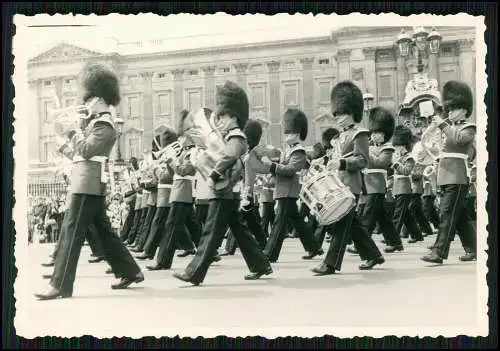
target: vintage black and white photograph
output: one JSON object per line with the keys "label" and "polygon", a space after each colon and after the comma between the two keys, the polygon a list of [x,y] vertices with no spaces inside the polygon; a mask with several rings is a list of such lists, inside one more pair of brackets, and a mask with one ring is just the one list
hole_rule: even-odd
{"label": "vintage black and white photograph", "polygon": [[320,336],[486,336],[488,332],[486,173],[486,91],[484,17],[463,14],[446,16],[381,14],[377,15],[232,15],[221,13],[210,15],[57,15],[15,16],[16,33],[13,40],[15,103],[14,119],[15,263],[18,271],[15,283],[16,334],[30,339],[38,336],[155,337]]}

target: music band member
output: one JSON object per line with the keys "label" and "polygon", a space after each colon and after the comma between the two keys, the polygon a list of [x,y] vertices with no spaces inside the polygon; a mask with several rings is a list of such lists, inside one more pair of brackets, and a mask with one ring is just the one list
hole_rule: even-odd
{"label": "music band member", "polygon": [[440,208],[440,224],[436,241],[431,253],[422,257],[423,261],[433,263],[443,263],[443,260],[448,258],[450,244],[457,231],[467,255],[459,257],[463,261],[476,260],[476,233],[466,213],[466,203],[465,199],[469,189],[468,152],[474,144],[476,133],[476,124],[467,123],[473,108],[473,97],[471,89],[466,83],[455,81],[448,81],[443,87],[443,103],[445,119],[440,116],[435,116],[434,127],[439,128],[444,136],[445,140],[440,151],[437,175],[437,184],[441,191]]}
{"label": "music band member", "polygon": [[[166,230],[166,223],[170,210],[171,205],[170,201],[170,197],[173,181],[174,172],[166,160],[164,166],[155,168],[155,176],[158,180],[156,210],[155,215],[152,221],[151,228],[149,235],[144,246],[144,253],[136,258],[140,259],[153,259],[156,253],[157,249]],[[157,136],[159,142],[159,146],[163,149],[177,140],[177,136],[174,130],[167,128]]]}
{"label": "music band member", "polygon": [[261,183],[261,190],[259,194],[259,201],[262,205],[262,222],[261,220],[263,230],[267,238],[269,238],[270,232],[276,216],[274,209],[275,203],[274,199],[275,177],[270,174],[265,175],[258,175]]}
{"label": "music band member", "polygon": [[[362,177],[361,170],[366,167],[369,160],[369,131],[358,127],[363,115],[363,97],[360,89],[350,81],[339,82],[331,91],[331,106],[334,122],[340,132],[336,146],[332,155],[338,153],[337,157],[330,159],[327,167],[332,170],[337,170],[340,179],[357,198],[360,194],[362,185]],[[381,253],[356,216],[354,207],[349,213],[334,224],[334,230],[326,229],[332,237],[325,259],[319,266],[311,270],[318,275],[328,275],[340,270],[350,236],[360,256],[365,262],[358,267],[363,270],[372,269],[375,265],[384,263],[385,261]]]}
{"label": "music band member", "polygon": [[195,147],[193,140],[187,135],[183,135],[183,126],[184,120],[189,114],[188,110],[183,110],[180,115],[179,124],[177,128],[177,135],[182,146],[182,150],[177,160],[170,162],[174,171],[173,184],[170,197],[171,207],[166,224],[166,231],[161,241],[156,265],[152,266],[147,266],[147,269],[152,270],[170,269],[172,264],[176,249],[178,244],[184,251],[179,257],[183,257],[196,253],[196,247],[195,243],[199,242],[202,229],[195,216],[193,204],[193,183],[196,170],[192,162],[191,157]]}
{"label": "music band member", "polygon": [[270,173],[275,176],[276,182],[274,193],[274,198],[277,204],[276,218],[273,224],[270,236],[266,246],[264,252],[271,262],[277,262],[285,238],[288,231],[288,225],[291,224],[299,238],[307,254],[302,259],[310,259],[323,253],[304,220],[299,214],[297,203],[300,191],[300,179],[299,172],[303,170],[306,166],[307,161],[306,152],[300,141],[306,140],[308,129],[307,118],[301,110],[297,109],[288,109],[283,116],[285,126],[284,130],[284,134],[287,145],[285,152],[281,156],[279,163],[266,163]]}
{"label": "music band member", "polygon": [[64,154],[73,158],[73,170],[71,178],[71,200],[62,224],[61,233],[60,250],[56,257],[54,270],[49,289],[46,293],[34,294],[38,299],[45,300],[54,299],[59,297],[67,298],[72,296],[77,265],[81,249],[85,239],[85,234],[90,224],[94,223],[101,242],[106,260],[111,266],[117,277],[121,277],[120,283],[112,285],[112,289],[122,289],[128,287],[131,283],[144,281],[144,277],[139,267],[123,243],[112,231],[110,221],[106,214],[105,196],[107,179],[103,178],[105,163],[117,139],[117,132],[111,119],[110,106],[116,106],[120,102],[119,83],[115,74],[102,65],[90,63],[84,67],[79,76],[79,92],[83,103],[93,103],[91,116],[87,119],[82,119],[82,128],[73,132],[69,136],[73,147],[66,147]]}
{"label": "music band member", "polygon": [[387,171],[391,167],[393,154],[395,149],[389,141],[394,133],[395,123],[393,115],[386,109],[382,107],[376,107],[370,110],[369,119],[369,128],[371,135],[371,144],[369,148],[369,160],[368,165],[363,171],[366,190],[366,199],[364,209],[359,218],[369,235],[373,232],[376,223],[379,224],[386,243],[390,248],[386,248],[385,252],[402,251],[403,247],[401,239],[394,226],[392,219],[386,211],[384,204],[387,190]]}
{"label": "music band member", "polygon": [[210,175],[210,186],[211,192],[208,215],[198,249],[193,259],[182,273],[175,273],[174,278],[197,285],[203,282],[219,246],[222,241],[228,225],[231,229],[251,274],[245,276],[245,280],[253,280],[272,273],[271,265],[260,249],[256,240],[245,224],[238,210],[238,201],[233,198],[233,187],[241,178],[241,170],[235,167],[237,162],[241,162],[240,158],[246,153],[248,147],[245,134],[241,131],[248,120],[249,104],[247,96],[244,90],[234,82],[226,81],[224,85],[217,89],[216,100],[216,109],[212,115],[214,127],[220,132],[225,142],[224,148]]}
{"label": "music band member", "polygon": [[136,181],[136,177],[135,173],[139,168],[137,159],[133,156],[130,160],[130,165],[123,171],[127,174],[125,182],[127,183],[124,190],[124,199],[126,204],[128,208],[128,212],[121,231],[120,235],[120,239],[125,243],[128,239],[129,233],[136,219],[136,215],[137,213],[135,209],[137,197],[137,188],[138,184]]}

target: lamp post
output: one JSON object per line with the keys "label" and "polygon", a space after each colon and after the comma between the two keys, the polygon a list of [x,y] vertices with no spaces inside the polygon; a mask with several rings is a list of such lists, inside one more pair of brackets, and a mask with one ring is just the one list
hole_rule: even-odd
{"label": "lamp post", "polygon": [[118,136],[117,141],[117,163],[121,165],[123,162],[121,153],[121,149],[120,144],[121,146],[121,141],[122,129],[124,124],[124,120],[118,117],[116,118],[115,119],[115,123],[117,127]]}
{"label": "lamp post", "polygon": [[406,57],[411,54],[417,59],[417,72],[421,74],[424,70],[423,58],[429,54],[427,53],[438,54],[442,38],[442,36],[433,27],[430,33],[427,32],[424,27],[420,26],[416,28],[411,36],[402,29],[396,41],[399,50],[399,54],[403,57]]}

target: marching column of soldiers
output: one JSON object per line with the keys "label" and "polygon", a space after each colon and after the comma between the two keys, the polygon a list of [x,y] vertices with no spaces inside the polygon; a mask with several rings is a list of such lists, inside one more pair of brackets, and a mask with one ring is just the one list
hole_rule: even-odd
{"label": "marching column of soldiers", "polygon": [[[287,109],[283,116],[285,149],[261,145],[262,129],[259,122],[249,119],[249,103],[245,90],[230,80],[217,89],[215,110],[204,108],[200,111],[224,144],[206,172],[200,165],[196,155],[208,145],[200,146],[190,124],[193,111],[182,110],[176,130],[168,128],[154,136],[151,153],[139,164],[134,157],[126,171],[127,187],[123,195],[130,209],[119,237],[112,231],[104,207],[106,161],[118,135],[109,109],[120,102],[119,84],[115,74],[99,64],[86,64],[79,77],[82,103],[91,106],[92,115],[81,119],[81,128],[68,132],[59,150],[73,161],[68,208],[63,219],[59,239],[51,261],[43,265],[54,268],[47,292],[35,294],[41,300],[71,297],[81,248],[86,239],[100,252],[97,261],[104,259],[109,265],[107,272],[120,280],[112,288],[122,290],[145,279],[131,252],[135,253],[138,260],[155,260],[146,268],[151,271],[171,269],[176,250],[181,250],[177,257],[193,256],[183,271],[173,273],[174,278],[195,285],[203,283],[212,264],[239,250],[249,270],[244,280],[254,280],[273,273],[272,264],[278,264],[284,240],[291,235],[298,237],[305,251],[304,261],[320,256],[323,261],[311,271],[319,276],[336,274],[340,271],[346,251],[357,254],[361,258],[360,270],[370,270],[391,257],[383,254],[404,254],[404,245],[421,242],[426,235],[437,235],[429,253],[421,258],[425,262],[440,264],[448,258],[450,244],[457,232],[465,252],[460,261],[476,260],[475,199],[475,125],[468,122],[474,104],[471,88],[463,82],[449,81],[443,86],[442,105],[431,118],[424,118],[428,124],[427,130],[439,139],[437,154],[432,165],[422,164],[422,151],[414,152],[421,139],[406,126],[396,125],[393,114],[381,106],[369,111],[369,129],[360,126],[363,115],[363,98],[360,89],[350,81],[339,82],[331,91],[331,112],[333,123],[309,153],[303,144],[308,132],[308,118],[300,109]],[[346,190],[354,206],[344,206],[344,213],[327,222],[324,213],[332,208],[325,196],[323,202],[309,200],[320,198],[320,194],[344,194]],[[328,187],[321,189],[326,174],[335,179],[343,193]],[[379,248],[372,238],[375,230],[383,235],[384,249]],[[328,247],[323,250],[325,236]],[[220,255],[224,238],[226,243]]]}

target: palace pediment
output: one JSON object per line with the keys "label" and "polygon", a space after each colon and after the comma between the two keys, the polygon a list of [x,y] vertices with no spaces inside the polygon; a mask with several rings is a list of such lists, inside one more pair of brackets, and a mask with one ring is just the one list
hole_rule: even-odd
{"label": "palace pediment", "polygon": [[29,64],[36,64],[51,63],[55,61],[60,61],[78,59],[84,59],[103,55],[99,52],[90,50],[67,43],[61,43],[56,46],[29,60]]}

